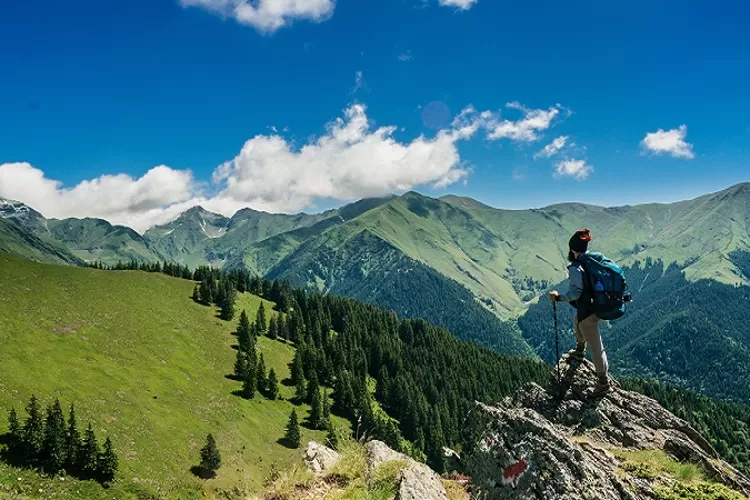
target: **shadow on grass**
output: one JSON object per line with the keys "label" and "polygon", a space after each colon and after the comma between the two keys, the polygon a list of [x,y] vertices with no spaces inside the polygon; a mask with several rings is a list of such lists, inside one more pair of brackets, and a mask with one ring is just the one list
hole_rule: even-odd
{"label": "shadow on grass", "polygon": [[295,385],[292,380],[291,378],[286,378],[280,381],[281,385],[287,387],[294,387]]}
{"label": "shadow on grass", "polygon": [[217,476],[215,472],[204,471],[204,469],[198,466],[193,466],[190,468],[190,472],[197,477],[204,479],[211,479]]}
{"label": "shadow on grass", "polygon": [[226,377],[224,378],[234,381],[242,382],[242,379],[235,374],[228,374],[224,376]]}
{"label": "shadow on grass", "polygon": [[291,442],[284,437],[279,439],[276,442],[281,445],[287,448],[292,449],[299,449],[300,446],[296,443]]}

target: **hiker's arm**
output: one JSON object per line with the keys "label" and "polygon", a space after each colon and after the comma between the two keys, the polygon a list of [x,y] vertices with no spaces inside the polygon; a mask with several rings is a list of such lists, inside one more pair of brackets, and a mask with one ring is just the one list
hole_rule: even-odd
{"label": "hiker's arm", "polygon": [[568,289],[566,292],[559,294],[557,301],[570,302],[579,299],[583,291],[584,284],[583,281],[583,276],[579,268],[575,267],[571,267],[569,270],[569,284]]}

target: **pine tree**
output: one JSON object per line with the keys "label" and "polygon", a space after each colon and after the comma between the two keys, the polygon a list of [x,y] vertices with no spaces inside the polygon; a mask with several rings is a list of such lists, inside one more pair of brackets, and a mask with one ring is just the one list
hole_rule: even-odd
{"label": "pine tree", "polygon": [[267,325],[266,315],[265,308],[262,301],[257,312],[256,319],[256,323],[260,335],[264,335],[266,333]]}
{"label": "pine tree", "polygon": [[240,351],[249,352],[252,343],[251,339],[252,333],[251,325],[250,325],[248,317],[244,309],[241,313],[240,318],[237,329],[238,340]]}
{"label": "pine tree", "polygon": [[200,295],[199,286],[197,283],[194,288],[192,296],[192,300],[197,303],[200,302]]}
{"label": "pine tree", "polygon": [[314,429],[323,429],[325,422],[323,415],[323,404],[321,398],[320,391],[316,389],[313,392],[311,399],[311,407],[309,421],[310,426]]}
{"label": "pine tree", "polygon": [[70,473],[75,473],[79,462],[78,458],[80,453],[81,445],[81,440],[77,425],[74,406],[71,404],[66,435],[65,455],[66,459],[65,468]]}
{"label": "pine tree", "polygon": [[103,451],[98,460],[98,475],[101,482],[111,482],[114,478],[118,469],[118,459],[113,448],[112,442],[108,436],[105,441]]}
{"label": "pine tree", "polygon": [[266,387],[267,393],[267,397],[271,400],[276,400],[279,392],[278,381],[276,374],[273,368],[271,368],[269,374]]}
{"label": "pine tree", "polygon": [[289,322],[283,315],[279,315],[277,324],[278,336],[283,339],[287,341],[290,339]]}
{"label": "pine tree", "polygon": [[255,395],[257,389],[257,379],[255,373],[255,367],[249,360],[246,362],[246,366],[242,379],[243,383],[242,396],[247,399],[253,399]]}
{"label": "pine tree", "polygon": [[48,406],[45,426],[44,439],[42,449],[42,454],[44,469],[53,474],[61,470],[65,463],[66,458],[65,454],[66,440],[66,425],[62,409],[58,399],[52,405]]}
{"label": "pine tree", "polygon": [[23,429],[23,434],[24,456],[27,463],[35,465],[39,463],[41,453],[44,440],[44,425],[37,398],[33,394],[27,407],[27,412],[28,416]]}
{"label": "pine tree", "polygon": [[307,384],[307,387],[305,393],[306,396],[304,401],[311,405],[314,394],[319,391],[319,383],[316,375],[313,372],[311,377]]}
{"label": "pine tree", "polygon": [[307,400],[307,386],[304,377],[299,379],[295,386],[295,400],[300,404]]}
{"label": "pine tree", "polygon": [[268,325],[268,337],[272,339],[277,339],[278,337],[278,333],[277,320],[276,316],[271,316]]}
{"label": "pine tree", "polygon": [[326,426],[327,432],[326,439],[329,447],[335,450],[338,448],[338,434],[333,424],[332,420],[329,417],[326,422]]}
{"label": "pine tree", "polygon": [[323,395],[323,417],[324,421],[328,421],[330,418],[330,408],[329,397],[327,392],[324,388]]}
{"label": "pine tree", "polygon": [[263,354],[261,354],[256,367],[256,376],[257,390],[262,393],[265,393],[266,389],[266,369]]}
{"label": "pine tree", "polygon": [[94,478],[98,471],[99,447],[94,431],[90,423],[85,433],[85,434],[79,457],[79,464],[78,468],[83,478]]}
{"label": "pine tree", "polygon": [[304,382],[304,373],[302,357],[302,353],[300,348],[298,348],[295,353],[292,364],[291,371],[291,379],[296,386],[300,381]]}
{"label": "pine tree", "polygon": [[10,437],[10,441],[8,444],[9,452],[15,455],[20,451],[23,437],[23,433],[15,409],[11,408],[8,419],[8,432]]}
{"label": "pine tree", "polygon": [[200,468],[206,477],[213,477],[221,465],[221,457],[213,436],[209,433],[206,439],[206,443],[200,452],[201,457]]}
{"label": "pine tree", "polygon": [[284,439],[288,444],[290,446],[294,448],[300,448],[301,437],[299,424],[295,408],[293,409],[288,422]]}
{"label": "pine tree", "polygon": [[234,309],[237,295],[236,290],[228,278],[224,278],[221,282],[219,297],[217,305],[220,307],[220,318],[226,321],[231,321],[234,317],[235,312]]}
{"label": "pine tree", "polygon": [[246,375],[247,369],[247,363],[246,354],[241,350],[236,351],[236,359],[234,367],[234,373],[235,377],[239,380],[243,380]]}

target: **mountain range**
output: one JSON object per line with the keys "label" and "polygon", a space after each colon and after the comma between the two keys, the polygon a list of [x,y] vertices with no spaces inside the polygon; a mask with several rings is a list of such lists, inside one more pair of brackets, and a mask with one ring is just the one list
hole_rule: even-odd
{"label": "mountain range", "polygon": [[588,227],[595,238],[590,248],[603,252],[624,266],[636,266],[643,262],[663,262],[662,273],[673,262],[688,284],[708,279],[731,286],[750,284],[750,273],[740,257],[750,250],[750,183],[742,183],[719,192],[676,203],[610,207],[568,203],[527,210],[499,210],[469,198],[447,196],[437,199],[410,192],[397,196],[367,199],[318,214],[272,214],[244,208],[229,218],[195,206],[168,224],[151,228],[143,234],[97,219],[48,219],[20,202],[0,201],[0,250],[47,262],[74,264],[97,261],[112,265],[119,261],[171,261],[194,267],[205,264],[229,270],[242,269],[273,279],[289,280],[293,285],[348,296],[388,308],[404,317],[423,317],[459,336],[505,352],[549,358],[549,351],[515,321],[537,302],[540,295],[566,278],[567,240],[576,229]]}

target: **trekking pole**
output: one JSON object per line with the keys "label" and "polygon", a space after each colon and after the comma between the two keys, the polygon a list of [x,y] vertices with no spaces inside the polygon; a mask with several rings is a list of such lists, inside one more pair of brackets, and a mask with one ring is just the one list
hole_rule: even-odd
{"label": "trekking pole", "polygon": [[559,342],[558,326],[557,309],[557,301],[553,299],[553,306],[554,328],[555,337],[556,357],[557,377],[558,381],[558,385],[560,385],[561,379],[560,367],[559,363],[560,359]]}

